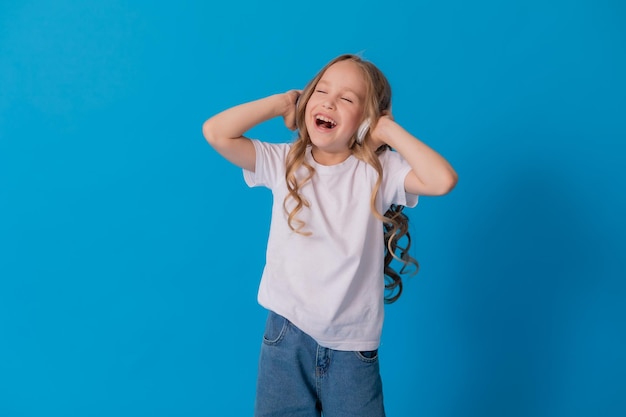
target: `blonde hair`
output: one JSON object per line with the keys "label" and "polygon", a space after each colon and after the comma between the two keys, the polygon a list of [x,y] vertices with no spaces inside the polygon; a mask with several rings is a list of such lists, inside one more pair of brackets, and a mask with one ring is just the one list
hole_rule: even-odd
{"label": "blonde hair", "polygon": [[[366,95],[362,120],[369,119],[375,123],[391,106],[391,87],[386,77],[375,65],[356,55],[346,54],[334,59],[324,66],[313,79],[309,82],[300,95],[296,111],[296,125],[298,129],[298,135],[286,158],[286,181],[288,193],[283,202],[283,207],[287,215],[288,226],[295,232],[307,236],[312,233],[304,230],[305,223],[296,216],[302,209],[310,207],[310,202],[301,196],[300,189],[315,175],[315,170],[305,159],[307,147],[311,145],[311,140],[305,124],[306,106],[318,83],[327,69],[339,61],[353,61],[362,71],[366,87]],[[416,260],[409,256],[410,240],[407,216],[402,213],[403,206],[392,206],[383,216],[376,208],[375,204],[382,181],[383,170],[378,155],[391,149],[386,144],[375,151],[367,144],[371,139],[369,130],[363,141],[363,145],[356,143],[356,132],[349,144],[353,156],[372,166],[379,173],[370,198],[370,205],[372,212],[384,225],[385,252],[385,287],[387,292],[385,302],[390,303],[398,300],[403,288],[400,274],[406,273],[405,267],[415,265],[414,273],[417,273],[418,264]],[[404,264],[398,273],[390,265],[394,259]],[[296,174],[303,166],[306,170],[305,178],[298,178]],[[406,236],[406,246],[401,246],[397,243]],[[290,210],[287,203],[291,200],[296,203]]]}

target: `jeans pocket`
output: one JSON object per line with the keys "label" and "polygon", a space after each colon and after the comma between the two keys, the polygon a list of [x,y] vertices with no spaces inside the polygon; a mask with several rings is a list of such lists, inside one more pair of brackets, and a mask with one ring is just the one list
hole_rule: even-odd
{"label": "jeans pocket", "polygon": [[267,318],[266,325],[263,338],[263,342],[268,345],[275,345],[279,343],[283,338],[285,334],[288,324],[288,320],[281,316],[271,311],[270,311]]}
{"label": "jeans pocket", "polygon": [[356,351],[355,354],[359,360],[363,362],[370,363],[376,362],[378,359],[378,349],[370,351]]}

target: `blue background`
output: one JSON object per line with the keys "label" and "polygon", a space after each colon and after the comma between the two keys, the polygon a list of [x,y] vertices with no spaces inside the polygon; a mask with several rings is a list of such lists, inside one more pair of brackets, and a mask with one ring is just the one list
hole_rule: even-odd
{"label": "blue background", "polygon": [[[623,161],[626,107],[626,8],[621,1],[351,1],[326,3],[288,2],[179,2],[25,0],[1,3],[0,10],[0,416],[251,416],[257,357],[266,313],[256,304],[256,291],[263,264],[271,198],[268,191],[245,187],[239,170],[225,162],[206,144],[201,134],[202,121],[228,106],[302,86],[330,59],[344,52],[361,52],[387,74],[394,88],[395,119],[447,157],[461,175],[457,188],[445,198],[422,198],[418,207],[409,211],[420,273],[408,281],[401,301],[388,307],[381,356],[387,411],[392,416],[626,416],[626,233]],[[292,135],[276,119],[254,129],[251,135],[271,141],[291,141]]]}

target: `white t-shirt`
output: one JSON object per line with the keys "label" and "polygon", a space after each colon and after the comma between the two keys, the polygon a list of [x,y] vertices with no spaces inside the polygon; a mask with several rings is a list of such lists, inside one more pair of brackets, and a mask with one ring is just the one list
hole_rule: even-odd
{"label": "white t-shirt", "polygon": [[[340,164],[329,166],[320,165],[312,158],[310,146],[306,154],[306,160],[315,170],[314,177],[301,188],[300,193],[311,204],[297,213],[297,218],[307,223],[304,230],[313,233],[308,237],[294,232],[289,228],[283,202],[288,192],[285,177],[285,161],[291,145],[267,143],[253,140],[256,152],[255,172],[244,170],[245,181],[250,187],[265,186],[272,190],[273,196],[272,216],[265,263],[257,300],[264,307],[286,318],[314,339],[322,346],[338,350],[365,351],[377,349],[380,342],[384,313],[384,248],[382,223],[371,212],[370,197],[378,175],[372,166],[351,156]],[[391,204],[413,207],[417,204],[417,196],[404,192],[404,180],[411,168],[397,152],[387,151],[379,156],[383,169],[383,179],[376,205],[379,212],[384,214]],[[298,177],[307,173],[306,168],[301,168]],[[293,207],[293,199],[288,199],[289,210]]]}

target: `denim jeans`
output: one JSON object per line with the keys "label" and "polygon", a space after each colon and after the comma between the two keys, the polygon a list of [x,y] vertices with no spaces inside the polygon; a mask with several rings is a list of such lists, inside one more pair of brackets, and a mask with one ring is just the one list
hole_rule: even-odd
{"label": "denim jeans", "polygon": [[283,317],[270,311],[268,317],[260,355],[255,410],[255,417],[349,417],[384,417],[382,388],[377,351],[365,352],[339,351],[319,346],[317,342]]}

